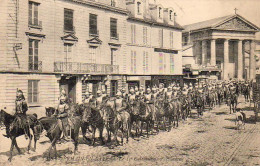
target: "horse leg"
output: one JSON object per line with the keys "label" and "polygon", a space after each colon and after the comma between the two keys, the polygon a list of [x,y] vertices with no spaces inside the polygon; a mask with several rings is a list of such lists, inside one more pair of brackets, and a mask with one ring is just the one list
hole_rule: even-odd
{"label": "horse leg", "polygon": [[55,159],[57,159],[57,152],[56,145],[55,143],[54,147]]}
{"label": "horse leg", "polygon": [[36,149],[37,139],[34,135],[34,150],[33,150],[35,153]]}
{"label": "horse leg", "polygon": [[12,156],[14,145],[14,141],[16,138],[14,136],[12,139],[11,137],[11,142],[10,153],[10,157],[8,158],[9,162],[11,162],[13,155]]}
{"label": "horse leg", "polygon": [[95,143],[95,139],[96,127],[93,127],[92,131],[93,129],[92,134],[92,145],[93,147]]}
{"label": "horse leg", "polygon": [[19,154],[21,154],[21,151],[19,147],[18,146],[16,139],[14,139],[14,145],[16,148]]}
{"label": "horse leg", "polygon": [[30,152],[29,152],[31,147],[32,135],[31,136],[30,132],[28,132],[29,140],[28,149],[27,147],[27,151],[28,155]]}
{"label": "horse leg", "polygon": [[99,128],[99,136],[101,143],[101,145],[104,145],[103,134],[103,126]]}

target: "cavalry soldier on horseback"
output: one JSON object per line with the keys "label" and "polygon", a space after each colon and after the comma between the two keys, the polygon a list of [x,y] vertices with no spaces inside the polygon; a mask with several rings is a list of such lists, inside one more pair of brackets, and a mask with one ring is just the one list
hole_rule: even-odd
{"label": "cavalry soldier on horseback", "polygon": [[94,100],[92,95],[91,97],[90,94],[88,91],[86,91],[85,96],[85,98],[83,102],[84,104],[89,105],[93,104]]}
{"label": "cavalry soldier on horseback", "polygon": [[132,87],[130,90],[130,94],[128,96],[128,102],[130,105],[131,109],[133,109],[133,106],[137,98],[137,96],[134,89]]}
{"label": "cavalry soldier on horseback", "polygon": [[122,121],[121,113],[125,110],[126,110],[127,106],[126,101],[122,96],[122,94],[119,90],[116,95],[115,104],[115,110],[117,114],[117,117],[118,121]]}
{"label": "cavalry soldier on horseback", "polygon": [[147,103],[150,108],[150,110],[153,110],[154,108],[154,104],[155,100],[154,96],[151,92],[151,90],[148,86],[147,91],[146,95],[145,93],[144,99],[145,103]]}
{"label": "cavalry soldier on horseback", "polygon": [[126,89],[124,88],[122,88],[121,92],[122,96],[126,101],[128,97],[128,95],[126,92]]}
{"label": "cavalry soldier on horseback", "polygon": [[63,134],[63,139],[69,139],[68,136],[68,132],[66,131],[66,127],[69,125],[68,120],[68,116],[69,106],[67,102],[67,99],[66,92],[63,88],[61,91],[61,93],[59,99],[59,104],[57,110],[58,111],[54,114],[57,116],[58,120],[58,125],[61,130],[62,130]]}
{"label": "cavalry soldier on horseback", "polygon": [[[9,132],[17,125],[21,128],[25,130],[29,129],[29,123],[27,118],[26,113],[28,110],[27,102],[26,101],[22,91],[17,89],[15,104],[15,118],[14,122],[18,122],[16,123],[12,123],[10,127],[11,128],[6,128],[6,135],[3,135],[8,138],[10,137],[10,133]],[[27,132],[23,132],[25,133],[26,140],[28,137]]]}

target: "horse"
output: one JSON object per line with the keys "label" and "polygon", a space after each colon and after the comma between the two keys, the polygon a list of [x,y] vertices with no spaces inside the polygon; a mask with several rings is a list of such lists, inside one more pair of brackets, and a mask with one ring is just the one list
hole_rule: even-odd
{"label": "horse", "polygon": [[230,108],[230,115],[232,110],[234,114],[235,113],[238,102],[237,99],[238,101],[236,93],[231,93],[227,96],[229,100],[228,103],[228,104]]}
{"label": "horse", "polygon": [[245,130],[246,113],[245,115],[245,113],[241,111],[242,112],[236,112],[235,117],[236,115],[235,124],[237,126],[237,130],[239,130],[241,125],[242,126],[243,126]]}
{"label": "horse", "polygon": [[101,142],[102,146],[104,144],[103,135],[104,123],[103,118],[100,112],[100,111],[95,108],[90,106],[91,105],[86,105],[83,112],[82,119],[83,124],[81,126],[83,135],[87,134],[86,133],[86,128],[87,130],[88,126],[91,126],[92,130],[92,146],[94,146],[96,140],[95,135],[97,128],[99,131],[99,138]]}
{"label": "horse", "polygon": [[[39,132],[43,132],[43,130],[46,130],[47,131],[47,135],[46,136],[50,139],[51,143],[50,147],[48,149],[48,155],[47,159],[49,160],[51,157],[51,152],[52,148],[54,149],[55,157],[56,160],[57,158],[57,154],[56,145],[57,141],[61,138],[62,130],[59,126],[58,124],[58,120],[56,116],[51,116],[53,117],[43,117],[38,120],[39,122],[38,126],[37,127],[41,129]],[[74,154],[76,154],[78,148],[79,130],[79,129],[81,125],[81,119],[79,115],[78,114],[78,105],[74,104],[72,104],[70,105],[70,109],[68,115],[68,116],[71,128],[70,131],[70,135],[74,143]]]}
{"label": "horse", "polygon": [[51,117],[55,112],[57,110],[53,107],[45,107],[45,111],[46,109],[45,113],[47,117]]}
{"label": "horse", "polygon": [[202,94],[198,94],[196,97],[196,105],[198,117],[201,115],[203,115],[204,102],[203,99]]}
{"label": "horse", "polygon": [[143,123],[146,123],[146,132],[148,138],[149,136],[149,127],[151,126],[152,122],[152,115],[153,109],[154,107],[150,106],[152,105],[149,105],[143,101],[142,100],[138,101],[140,102],[140,113],[141,129],[141,133],[142,135]]}
{"label": "horse", "polygon": [[[0,113],[0,120],[5,126],[7,131],[8,129],[9,133],[9,137],[11,140],[10,157],[7,159],[11,162],[13,155],[13,151],[14,145],[18,151],[19,154],[21,154],[21,151],[17,144],[16,138],[22,135],[26,134],[29,138],[29,143],[27,148],[27,152],[29,153],[31,146],[32,134],[31,136],[30,129],[32,129],[33,130],[34,140],[34,148],[36,151],[36,146],[37,138],[39,138],[34,135],[34,127],[36,125],[37,121],[37,114],[30,115],[26,115],[28,125],[29,126],[24,129],[20,127],[20,126],[16,124],[16,116],[9,114],[3,110],[1,110]],[[12,126],[14,127],[9,127]]]}
{"label": "horse", "polygon": [[242,90],[243,88],[243,93],[245,100],[245,102],[248,102],[250,98],[250,87],[245,85],[244,84]]}
{"label": "horse", "polygon": [[136,100],[138,101],[134,101],[133,104],[130,104],[128,101],[127,105],[128,111],[130,115],[131,119],[131,127],[133,127],[134,122],[135,124],[135,129],[136,131],[135,136],[139,136],[140,135],[141,127],[140,114],[140,100]]}

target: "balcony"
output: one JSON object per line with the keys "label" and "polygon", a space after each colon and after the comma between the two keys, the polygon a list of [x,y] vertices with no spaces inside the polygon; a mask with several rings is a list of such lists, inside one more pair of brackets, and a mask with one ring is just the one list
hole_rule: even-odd
{"label": "balcony", "polygon": [[72,74],[118,74],[119,72],[119,67],[118,65],[100,64],[87,63],[71,62],[54,62],[54,72],[58,72]]}
{"label": "balcony", "polygon": [[41,72],[42,70],[42,62],[40,61],[36,62],[37,63],[33,62],[29,62],[28,65],[28,70],[34,72]]}

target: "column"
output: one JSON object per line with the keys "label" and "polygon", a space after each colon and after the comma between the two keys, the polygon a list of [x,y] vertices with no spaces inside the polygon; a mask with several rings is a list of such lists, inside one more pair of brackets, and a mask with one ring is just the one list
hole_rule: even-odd
{"label": "column", "polygon": [[76,103],[80,103],[78,104],[82,103],[82,76],[77,76],[76,79]]}
{"label": "column", "polygon": [[250,44],[250,54],[249,63],[250,61],[249,66],[250,80],[254,80],[255,78],[255,69],[256,71],[255,64],[255,56],[254,58],[255,54],[255,45],[254,41],[251,41]]}
{"label": "column", "polygon": [[240,80],[244,79],[243,78],[243,49],[242,51],[243,47],[243,42],[244,41],[240,40],[238,42],[238,63],[237,61],[238,65],[237,72],[238,72],[237,74],[237,78]]}
{"label": "column", "polygon": [[206,65],[207,63],[207,41],[206,40],[202,40],[202,65]]}
{"label": "column", "polygon": [[228,73],[229,68],[228,70],[229,56],[229,40],[225,39],[224,44],[224,71],[223,78],[224,80],[228,80],[229,79],[228,76],[229,71]]}
{"label": "column", "polygon": [[211,66],[216,66],[216,41],[217,40],[213,39],[211,41],[211,63],[210,61]]}

